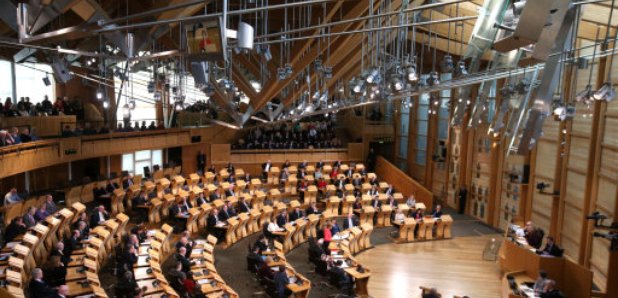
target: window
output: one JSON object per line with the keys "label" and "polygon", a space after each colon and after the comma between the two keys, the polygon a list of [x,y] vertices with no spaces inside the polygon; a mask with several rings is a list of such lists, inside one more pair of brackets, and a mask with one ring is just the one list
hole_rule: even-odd
{"label": "window", "polygon": [[0,82],[4,82],[0,86],[0,98],[2,101],[3,105],[5,100],[7,97],[13,97],[12,71],[11,66],[11,62],[4,60],[0,60]]}
{"label": "window", "polygon": [[[129,73],[129,79],[130,83],[125,82],[122,88],[122,94],[117,114],[117,120],[122,121],[124,112],[122,108],[130,99],[135,99],[135,109],[131,111],[131,121],[146,121],[148,122],[156,120],[156,111],[153,93],[148,92],[148,86],[152,79],[152,66],[150,68],[133,73]],[[195,87],[195,83],[193,77],[189,75],[185,76],[183,80],[179,81],[177,76],[169,72],[167,76],[169,79],[171,89],[181,84],[185,97],[185,104],[191,104],[197,101],[207,101],[208,97],[201,91]],[[114,80],[116,99],[118,97],[122,81],[119,76],[114,76]],[[120,62],[119,67],[124,70],[124,64]],[[171,98],[172,104],[175,98]]]}
{"label": "window", "polygon": [[162,150],[143,150],[132,153],[127,154],[123,154],[122,159],[122,170],[134,175],[144,175],[144,167],[147,167],[151,169],[155,165],[163,166],[163,159]]}
{"label": "window", "polygon": [[[17,101],[22,97],[29,97],[32,104],[35,104],[43,101],[45,95],[49,96],[49,100],[53,102],[55,98],[55,82],[53,76],[53,72],[50,65],[37,63],[21,63],[15,64],[15,72]],[[47,76],[49,79],[51,84],[47,87],[42,80]]]}
{"label": "window", "polygon": [[[444,141],[448,139],[448,133],[450,116],[449,111],[449,105],[451,97],[451,89],[449,89],[440,91],[439,107],[437,107],[438,111],[438,140],[442,140]],[[452,79],[452,73],[445,73],[441,75],[441,81],[446,81]]]}

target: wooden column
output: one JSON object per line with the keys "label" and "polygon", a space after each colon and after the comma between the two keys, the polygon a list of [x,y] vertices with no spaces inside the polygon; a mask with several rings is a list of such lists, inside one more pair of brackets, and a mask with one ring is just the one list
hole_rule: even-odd
{"label": "wooden column", "polygon": [[[584,192],[583,218],[588,215],[594,210],[596,205],[598,189],[598,173],[600,165],[601,149],[601,144],[605,127],[604,115],[607,107],[607,103],[599,101],[594,101],[594,112],[593,116],[589,157],[587,169],[585,194]],[[582,231],[580,245],[579,263],[588,268],[592,245],[593,222],[584,219],[582,226]],[[599,59],[598,76],[597,74],[596,89],[604,83],[608,60],[606,56]],[[607,50],[608,44],[601,45],[601,51]]]}

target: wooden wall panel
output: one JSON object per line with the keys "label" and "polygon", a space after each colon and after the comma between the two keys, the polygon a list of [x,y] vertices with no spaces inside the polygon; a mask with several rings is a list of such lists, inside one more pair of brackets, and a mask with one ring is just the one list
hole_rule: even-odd
{"label": "wooden wall panel", "polygon": [[211,162],[214,164],[224,163],[228,163],[231,159],[231,148],[230,144],[211,144],[211,150],[210,148],[211,156]]}
{"label": "wooden wall panel", "polygon": [[534,190],[532,201],[532,211],[530,220],[534,222],[535,225],[543,229],[547,234],[550,230],[551,222],[552,197],[548,195],[541,194]]}
{"label": "wooden wall panel", "polygon": [[584,198],[583,200],[584,195],[586,180],[586,176],[580,173],[569,171],[568,174],[568,191],[565,198],[565,202],[573,206],[583,210]]}
{"label": "wooden wall panel", "polygon": [[433,205],[433,194],[420,183],[411,178],[395,166],[379,155],[376,164],[376,173],[380,181],[387,181],[393,185],[396,190],[400,192],[406,197],[412,194],[414,194],[416,201],[424,203],[429,211],[431,210]]}
{"label": "wooden wall panel", "polygon": [[612,218],[614,211],[616,207],[616,194],[618,190],[618,187],[615,180],[602,177],[600,177],[599,184],[599,191],[597,203],[597,207],[602,213],[606,214]]}
{"label": "wooden wall panel", "polygon": [[608,261],[610,257],[609,249],[610,247],[610,243],[608,240],[599,238],[593,238],[592,243],[592,252],[590,260],[590,268],[593,273],[594,281],[600,289],[605,289],[607,281],[608,269]]}
{"label": "wooden wall panel", "polygon": [[582,223],[584,219],[582,213],[582,209],[567,203],[564,209],[564,219],[563,226],[561,232],[561,244],[565,250],[564,254],[569,257],[573,260],[577,260],[579,256],[580,250],[580,240],[582,227]]}

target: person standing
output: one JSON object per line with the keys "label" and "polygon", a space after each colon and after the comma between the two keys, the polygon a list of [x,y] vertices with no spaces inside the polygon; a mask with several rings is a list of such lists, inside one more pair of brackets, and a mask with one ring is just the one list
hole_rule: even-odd
{"label": "person standing", "polygon": [[197,156],[197,168],[200,173],[203,174],[205,169],[206,163],[206,156],[202,150],[200,150]]}

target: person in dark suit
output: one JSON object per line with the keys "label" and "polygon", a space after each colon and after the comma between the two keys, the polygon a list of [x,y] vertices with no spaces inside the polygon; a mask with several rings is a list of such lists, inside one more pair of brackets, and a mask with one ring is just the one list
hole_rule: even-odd
{"label": "person in dark suit", "polygon": [[305,212],[307,216],[313,214],[322,214],[316,206],[316,202],[311,202],[310,206],[307,208]]}
{"label": "person in dark suit", "polygon": [[187,237],[184,236],[179,239],[180,240],[176,243],[175,247],[178,252],[182,246],[183,247],[184,247],[186,251],[185,256],[187,258],[189,258],[191,254],[193,243],[190,241],[189,241]]}
{"label": "person in dark suit", "polygon": [[105,209],[103,205],[99,205],[94,211],[92,215],[91,214],[90,225],[91,227],[95,227],[108,219],[109,219],[109,215],[107,211]]}
{"label": "person in dark suit", "polygon": [[57,291],[51,288],[43,279],[43,271],[39,268],[35,268],[31,274],[32,279],[29,283],[29,288],[31,297],[36,298],[45,298],[54,297],[57,293]]}
{"label": "person in dark suit", "polygon": [[298,168],[299,169],[304,169],[308,166],[308,162],[305,160],[301,163],[299,163]]}
{"label": "person in dark suit", "polygon": [[217,188],[210,196],[210,200],[211,202],[222,198],[221,192],[220,188]]}
{"label": "person in dark suit", "polygon": [[279,266],[279,271],[276,272],[274,276],[274,281],[276,286],[277,292],[277,297],[280,298],[284,298],[288,297],[292,293],[291,292],[288,288],[287,290],[287,286],[290,282],[289,279],[287,275],[286,268],[284,265],[280,265],[282,266]]}
{"label": "person in dark suit", "polygon": [[332,166],[333,168],[336,167],[340,167],[342,163],[340,160],[336,160],[338,161],[333,162]]}
{"label": "person in dark suit", "polygon": [[266,161],[268,162],[262,164],[262,169],[263,177],[266,179],[268,176],[269,171],[272,166],[271,160]]}
{"label": "person in dark suit", "polygon": [[318,163],[317,162],[315,168],[318,169],[322,170],[321,169],[323,168],[324,164],[324,163],[321,159]]}
{"label": "person in dark suit", "polygon": [[284,209],[276,218],[276,222],[279,227],[283,227],[287,222],[287,219],[286,214]]}
{"label": "person in dark suit", "polygon": [[302,211],[300,209],[300,207],[295,207],[293,211],[289,214],[289,218],[290,222],[297,221],[295,220],[299,219],[303,217]]}
{"label": "person in dark suit", "polygon": [[230,218],[231,216],[229,212],[228,207],[227,205],[223,205],[222,209],[221,210],[218,215],[218,220],[223,222]]}
{"label": "person in dark suit", "polygon": [[186,273],[190,271],[191,267],[191,261],[186,257],[185,256],[187,252],[185,247],[180,247],[175,255],[175,259],[182,264],[182,271]]}
{"label": "person in dark suit", "polygon": [[209,215],[207,219],[207,229],[209,233],[210,234],[214,236],[220,241],[223,237],[224,235],[222,230],[216,227],[216,225],[219,220],[219,212],[217,208],[213,208],[212,212]]}
{"label": "person in dark suit", "polygon": [[336,219],[333,218],[331,221],[331,227],[330,229],[333,236],[341,231],[341,230],[336,220]]}
{"label": "person in dark suit", "polygon": [[373,196],[371,201],[371,205],[375,210],[376,208],[376,214],[378,210],[382,205],[381,201],[380,201],[378,196]]}
{"label": "person in dark suit", "polygon": [[547,238],[545,247],[540,251],[538,252],[542,255],[558,257],[562,257],[562,249],[553,241],[555,241],[553,237],[552,236],[548,236]]}
{"label": "person in dark suit", "polygon": [[337,260],[334,265],[330,270],[334,281],[336,281],[336,285],[348,295],[353,295],[352,291],[353,289],[353,282],[351,277],[341,268],[343,264],[343,260]]}
{"label": "person in dark suit", "polygon": [[23,217],[15,217],[7,227],[5,231],[5,241],[6,243],[10,242],[16,237],[19,235],[24,234],[26,231],[26,226],[23,221]]}
{"label": "person in dark suit", "polygon": [[112,193],[117,189],[119,188],[119,185],[117,183],[113,182],[109,179],[107,181],[106,189],[105,187],[106,192],[111,194]]}
{"label": "person in dark suit", "polygon": [[58,256],[63,264],[64,264],[66,267],[71,260],[70,255],[66,255],[65,252],[65,246],[63,242],[59,241],[55,246],[53,250],[49,253],[51,257],[56,256]]}
{"label": "person in dark suit", "polygon": [[440,295],[435,288],[433,288],[427,291],[422,294],[422,298],[437,298],[441,297]]}
{"label": "person in dark suit", "polygon": [[230,175],[234,173],[235,173],[235,168],[231,162],[229,162],[227,166],[227,170]]}
{"label": "person in dark suit", "polygon": [[206,164],[206,156],[202,150],[200,150],[197,156],[197,169],[202,173],[204,173],[204,171]]}
{"label": "person in dark suit", "polygon": [[123,183],[123,189],[127,189],[133,185],[134,185],[134,182],[132,176],[128,175],[123,179],[122,185]]}
{"label": "person in dark suit", "polygon": [[247,256],[247,265],[248,269],[252,272],[257,272],[263,261],[262,257],[260,254],[260,249],[258,246],[254,246],[251,250],[249,254]]}
{"label": "person in dark suit", "polygon": [[238,212],[241,213],[246,213],[250,211],[251,210],[251,206],[250,203],[246,202],[246,200],[244,196],[241,196],[240,200],[238,203]]}
{"label": "person in dark suit", "polygon": [[80,238],[80,234],[79,230],[73,230],[71,237],[65,240],[64,249],[64,255],[69,256],[73,253],[73,251],[77,250],[82,248],[82,246],[79,239]]}
{"label": "person in dark suit", "polygon": [[255,242],[253,246],[259,248],[259,252],[257,253],[261,254],[269,248],[268,239],[265,235],[261,234],[260,234],[258,238]]}
{"label": "person in dark suit", "polygon": [[282,165],[282,169],[286,169],[291,166],[291,162],[290,164],[289,160],[286,160]]}
{"label": "person in dark suit", "polygon": [[355,215],[351,212],[350,212],[346,218],[345,220],[344,218],[343,226],[344,230],[351,229],[349,228],[355,227],[359,225],[359,221]]}
{"label": "person in dark suit", "polygon": [[44,266],[44,281],[51,287],[57,287],[63,284],[65,284],[67,271],[66,267],[62,264],[60,256],[51,256]]}
{"label": "person in dark suit", "polygon": [[196,200],[196,207],[199,207],[203,205],[204,204],[208,203],[208,201],[203,192],[200,192]]}
{"label": "person in dark suit", "polygon": [[226,197],[235,197],[237,195],[234,191],[234,185],[230,184],[229,188],[225,191]]}
{"label": "person in dark suit", "polygon": [[436,206],[433,212],[432,213],[432,217],[435,218],[440,218],[443,214],[442,210],[441,205],[436,205]]}

